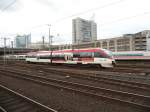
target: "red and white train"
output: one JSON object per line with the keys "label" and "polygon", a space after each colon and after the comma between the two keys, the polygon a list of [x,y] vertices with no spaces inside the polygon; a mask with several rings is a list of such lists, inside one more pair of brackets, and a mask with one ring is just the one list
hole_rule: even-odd
{"label": "red and white train", "polygon": [[113,67],[115,63],[115,60],[114,60],[111,52],[107,50],[99,48],[91,48],[87,49],[70,49],[66,50],[52,51],[44,51],[32,52],[27,54],[26,59],[27,62],[36,63],[55,63],[72,64],[96,64],[101,66],[102,67]]}

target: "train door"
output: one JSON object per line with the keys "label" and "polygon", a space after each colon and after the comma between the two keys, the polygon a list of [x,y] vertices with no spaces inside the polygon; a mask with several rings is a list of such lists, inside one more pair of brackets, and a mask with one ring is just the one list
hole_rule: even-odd
{"label": "train door", "polygon": [[80,55],[80,61],[82,61],[82,63],[92,63],[94,60],[93,56],[93,52],[81,52]]}
{"label": "train door", "polygon": [[68,54],[66,54],[65,57],[65,61],[72,61],[73,59],[72,55]]}
{"label": "train door", "polygon": [[73,53],[73,61],[78,61],[80,57],[80,53],[79,52],[75,53],[77,52]]}

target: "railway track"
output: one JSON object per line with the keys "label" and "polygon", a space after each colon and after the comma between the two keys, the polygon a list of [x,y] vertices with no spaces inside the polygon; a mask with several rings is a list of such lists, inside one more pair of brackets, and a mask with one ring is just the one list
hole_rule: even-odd
{"label": "railway track", "polygon": [[[112,78],[114,77],[116,79],[123,79],[128,81],[132,81],[141,82],[150,83],[150,73],[145,71],[138,70],[138,72],[136,69],[136,73],[134,70],[134,72],[132,71],[131,73],[129,69],[125,69],[125,72],[124,69],[123,70],[124,72],[120,72],[116,70],[117,68],[114,69],[107,69],[103,69],[99,71],[100,70],[89,70],[89,68],[85,69],[86,68],[82,69],[83,70],[87,70],[85,71],[88,72],[99,75],[105,77],[105,76],[108,77]],[[59,68],[63,69],[61,68],[66,69],[71,69],[75,71],[75,70],[82,70],[80,69],[78,68],[79,66],[77,68],[73,66],[72,68],[69,66],[70,67],[66,66],[57,66],[59,65],[55,66],[42,65],[30,64],[23,64],[23,66],[20,62],[19,64],[13,66],[20,67],[22,67],[26,69],[28,68],[32,68],[30,67],[34,68],[35,67],[36,69],[41,68],[39,69],[47,68],[45,69],[52,68],[59,69]],[[120,68],[119,69],[118,67],[119,71],[120,69]],[[121,71],[122,71],[122,67],[121,70]]]}
{"label": "railway track", "polygon": [[16,65],[12,64],[14,68],[13,68],[9,66],[1,67],[2,70],[0,74],[3,74],[8,75],[8,74],[5,74],[6,69],[10,76],[16,78],[25,80],[37,83],[42,85],[51,86],[64,90],[71,91],[76,93],[81,94],[102,100],[105,100],[112,103],[116,103],[120,105],[125,105],[135,109],[137,109],[137,111],[132,111],[135,112],[149,112],[150,100],[149,101],[150,93],[150,85],[145,83],[128,81],[120,79],[114,79],[114,75],[116,77],[128,78],[131,79],[131,78],[135,79],[144,80],[144,78],[148,80],[149,77],[147,75],[143,74],[135,75],[137,74],[128,74],[126,73],[120,76],[118,71],[112,72],[112,74],[108,74],[107,70],[98,71],[94,70],[95,71],[89,70],[84,70],[72,69],[71,67],[67,67],[53,66],[45,65],[25,64],[23,65],[19,63]]}
{"label": "railway track", "polygon": [[[82,69],[97,70],[107,71],[118,72],[134,73],[147,73],[149,74],[150,73],[149,66],[150,68],[149,64],[140,64],[124,63],[119,63],[115,66],[117,67],[111,68],[107,68],[107,70],[101,68],[100,70],[99,66],[93,65],[83,65],[85,66],[81,65],[72,65],[66,64],[62,65],[54,64],[50,65],[52,64],[39,64],[39,66],[45,65],[43,66],[47,65],[52,67],[52,66],[64,68],[64,67],[68,67],[72,68],[73,67],[77,69],[80,69],[78,68]],[[23,65],[25,64],[30,65],[34,65],[34,66],[36,65],[32,63],[28,64],[24,61],[14,60],[13,61],[9,61],[5,64],[13,64],[20,65],[24,64]],[[2,64],[4,63],[2,60]]]}
{"label": "railway track", "polygon": [[32,81],[38,83],[50,86],[53,86],[57,88],[66,89],[70,91],[72,91],[84,94],[89,96],[96,97],[99,99],[104,98],[102,99],[109,100],[111,102],[116,102],[121,104],[128,105],[135,108],[135,107],[141,110],[145,110],[143,111],[146,112],[150,111],[150,105],[149,107],[150,97],[148,96],[146,96],[135,94],[125,92],[117,91],[112,90],[103,88],[94,87],[87,85],[80,84],[71,82],[61,81],[63,80],[52,79],[48,78],[29,74],[21,73],[14,71],[8,71],[7,74],[5,72],[1,72],[1,74],[9,75],[10,76],[19,78]]}
{"label": "railway track", "polygon": [[125,67],[138,68],[149,68],[150,67],[149,63],[147,64],[144,63],[140,64],[136,63],[132,63],[128,62],[130,63],[118,63],[117,66],[120,67]]}
{"label": "railway track", "polygon": [[17,62],[15,66],[32,66],[50,68],[48,67],[53,68],[59,67],[58,68],[70,69],[74,68],[73,69],[87,70],[101,72],[101,71],[104,72],[120,73],[126,73],[126,75],[132,73],[137,74],[137,76],[140,75],[146,75],[144,76],[150,75],[150,71],[148,67],[147,69],[136,67],[138,68],[134,67],[134,68],[129,66],[123,67],[118,66],[113,68],[109,68],[103,69],[105,68],[99,68],[98,66],[94,65],[66,65],[68,64],[64,65],[60,65],[56,64],[51,65],[45,64],[34,64],[30,63],[30,64],[25,63],[21,63]]}
{"label": "railway track", "polygon": [[146,65],[146,67],[142,65],[143,66],[130,65],[122,64],[118,64],[116,67],[112,68],[103,69],[102,67],[100,70],[99,66],[93,65],[72,65],[66,64],[62,65],[54,64],[50,65],[52,64],[37,64],[39,65],[35,64],[31,64],[33,63],[28,64],[25,62],[16,61],[16,62],[14,61],[13,63],[9,62],[8,64],[13,64],[21,66],[23,65],[27,66],[25,65],[29,66],[27,65],[32,66],[38,66],[42,67],[40,66],[49,67],[54,67],[67,68],[71,68],[78,69],[87,70],[102,71],[118,72],[123,73],[138,73],[136,74],[141,73],[150,74],[149,66],[148,68]]}
{"label": "railway track", "polygon": [[1,85],[0,86],[0,112],[59,112],[53,109],[43,105],[31,99],[16,92],[8,88]]}
{"label": "railway track", "polygon": [[[9,72],[12,72],[13,71],[21,73],[36,74],[41,76],[45,75],[43,76],[49,77],[58,75],[59,77],[62,76],[63,76],[66,81],[82,80],[80,82],[80,83],[86,81],[90,83],[88,84],[93,83],[95,83],[95,82],[99,83],[100,87],[105,88],[112,88],[119,91],[129,92],[134,93],[145,95],[150,95],[150,86],[149,84],[141,83],[126,81],[104,77],[95,76],[91,75],[87,75],[86,73],[82,73],[82,74],[78,72],[74,73],[76,72],[71,71],[71,73],[68,69],[67,71],[65,70],[57,70],[53,68],[45,69],[44,67],[42,70],[44,71],[40,71],[36,70],[35,71],[32,67],[32,71],[23,70],[17,69],[12,69],[8,67],[9,68],[4,68],[8,70],[8,69],[13,70]],[[92,84],[92,86],[97,86],[99,85],[94,85]],[[42,69],[40,67],[40,70]]]}
{"label": "railway track", "polygon": [[100,73],[98,74],[91,75],[92,72],[88,73],[88,72],[81,71],[83,72],[82,74],[80,70],[77,71],[76,69],[75,71],[66,69],[59,69],[59,70],[54,68],[50,68],[46,69],[48,68],[44,68],[42,69],[46,71],[44,72],[48,71],[47,72],[51,71],[51,73],[60,74],[60,73],[64,75],[74,76],[82,78],[82,77],[93,80],[98,81],[98,80],[101,81],[106,81],[116,83],[124,84],[128,85],[132,87],[132,86],[134,87],[138,87],[150,89],[150,85],[149,84],[134,82],[130,81],[126,81],[112,78],[104,77],[102,77]]}

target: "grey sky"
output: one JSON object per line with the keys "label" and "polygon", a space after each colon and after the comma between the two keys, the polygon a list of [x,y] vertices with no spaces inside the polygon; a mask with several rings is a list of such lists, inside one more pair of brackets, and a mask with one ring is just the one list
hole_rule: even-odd
{"label": "grey sky", "polygon": [[[43,34],[48,39],[48,26],[44,24],[52,24],[51,29],[51,34],[55,36],[54,43],[71,43],[72,37],[72,19],[76,17],[80,17],[86,19],[90,19],[94,13],[95,17],[95,21],[98,27],[98,39],[116,37],[114,36],[119,36],[123,34],[130,33],[135,33],[139,31],[144,30],[150,29],[150,16],[149,11],[150,13],[150,6],[149,8],[150,1],[148,0],[93,0],[16,0],[16,2],[6,10],[0,14],[1,21],[0,22],[0,31],[1,37],[9,34],[22,34],[31,32],[33,41],[40,41]],[[8,5],[15,0],[1,0],[0,5],[0,9],[2,9]],[[56,35],[59,34],[59,37]],[[14,37],[13,36],[8,37]]]}
{"label": "grey sky", "polygon": [[13,12],[20,9],[22,5],[20,1],[18,0],[1,0],[0,3],[0,11],[1,11],[5,12],[3,11],[9,12]]}

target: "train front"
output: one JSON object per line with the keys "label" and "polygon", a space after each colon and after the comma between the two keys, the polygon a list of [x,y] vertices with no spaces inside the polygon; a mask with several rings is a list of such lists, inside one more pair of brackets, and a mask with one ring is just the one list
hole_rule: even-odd
{"label": "train front", "polygon": [[113,53],[110,51],[105,49],[101,49],[102,51],[101,53],[100,51],[103,61],[102,63],[101,61],[101,66],[104,67],[114,67],[116,64],[115,60],[113,56]]}

